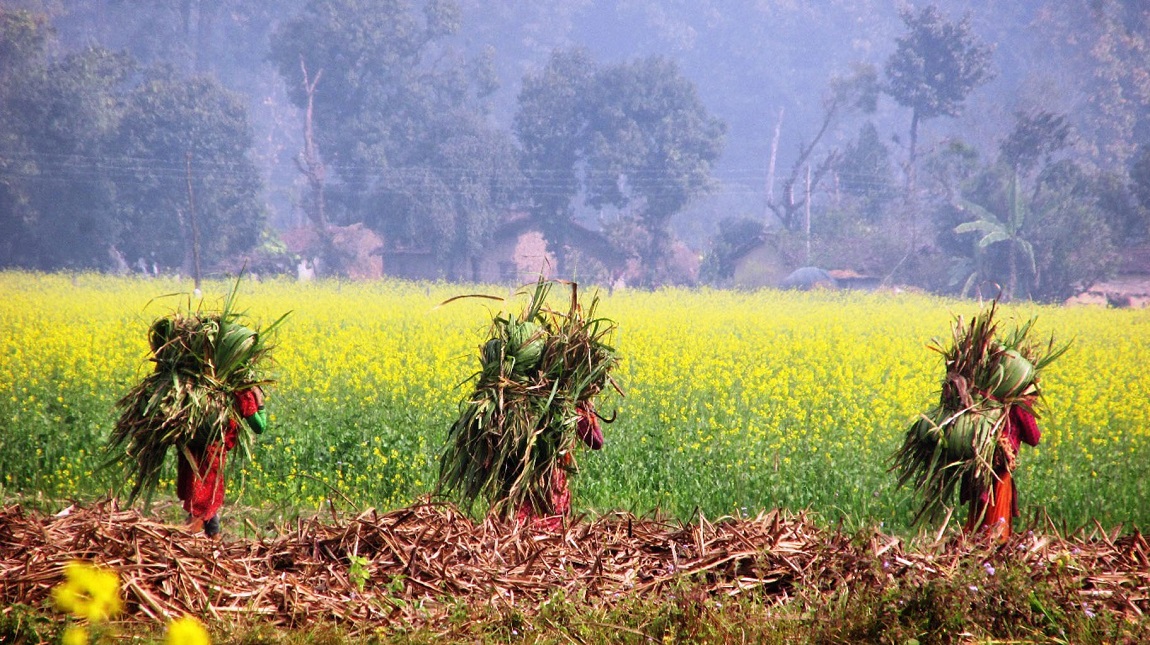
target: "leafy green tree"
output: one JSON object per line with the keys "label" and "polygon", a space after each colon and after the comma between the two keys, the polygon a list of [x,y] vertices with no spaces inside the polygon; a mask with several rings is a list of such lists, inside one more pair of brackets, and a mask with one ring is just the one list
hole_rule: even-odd
{"label": "leafy green tree", "polygon": [[588,100],[597,72],[597,65],[584,50],[557,51],[552,53],[547,65],[540,72],[527,74],[523,80],[513,127],[521,149],[520,165],[527,184],[526,204],[548,243],[549,249],[556,258],[558,275],[567,275],[566,232],[573,223],[577,197],[583,188],[582,171],[587,157],[589,132]]}
{"label": "leafy green tree", "polygon": [[1038,110],[1031,112],[1016,112],[1015,117],[1015,125],[1011,132],[1000,145],[1000,157],[1002,161],[1024,175],[1028,174],[1041,164],[1045,166],[1050,164],[1053,156],[1070,145],[1070,126],[1065,116],[1052,113],[1046,110]]}
{"label": "leafy green tree", "polygon": [[992,77],[991,63],[992,49],[981,44],[971,29],[969,15],[956,22],[947,20],[936,5],[932,4],[916,11],[909,7],[900,12],[907,32],[896,39],[896,49],[887,60],[885,70],[887,81],[885,89],[899,104],[912,110],[909,136],[907,186],[908,195],[914,192],[919,125],[922,121],[942,116],[959,117],[968,94]]}
{"label": "leafy green tree", "polygon": [[1094,196],[1096,207],[1111,233],[1116,247],[1126,248],[1146,243],[1150,234],[1150,210],[1141,207],[1126,174],[1108,170],[1096,170],[1085,179],[1086,191]]}
{"label": "leafy green tree", "polygon": [[265,216],[260,196],[262,185],[258,172],[248,156],[253,143],[244,102],[208,76],[183,79],[170,70],[159,70],[125,96],[125,108],[112,149],[122,163],[117,172],[117,198],[123,227],[122,250],[130,262],[138,258],[164,266],[191,270],[196,237],[203,266],[212,266],[257,244]]}
{"label": "leafy green tree", "polygon": [[711,247],[703,259],[700,269],[700,280],[710,284],[720,284],[733,277],[738,259],[765,240],[767,233],[766,225],[760,220],[744,217],[727,217],[719,222],[717,233],[711,242]]}
{"label": "leafy green tree", "polygon": [[694,84],[682,75],[674,62],[658,56],[605,68],[597,75],[589,109],[590,149],[588,153],[587,201],[596,208],[605,205],[634,209],[651,239],[642,257],[649,284],[663,281],[671,246],[670,220],[694,198],[711,189],[711,168],[721,153],[725,131],[724,123],[709,114],[699,98]]}
{"label": "leafy green tree", "polygon": [[1114,239],[1099,198],[1096,181],[1072,162],[1060,161],[1043,168],[1029,189],[1012,168],[999,164],[985,169],[965,190],[966,197],[953,207],[968,219],[954,229],[957,234],[971,237],[971,254],[959,260],[958,267],[967,267],[966,293],[977,286],[985,296],[988,290],[1001,287],[1003,299],[1028,298],[1043,301],[1061,301],[1109,275],[1114,266]]}
{"label": "leafy green tree", "polygon": [[1127,228],[1136,240],[1145,240],[1150,234],[1150,144],[1141,144],[1138,149],[1129,167],[1129,189],[1136,203],[1134,205],[1135,213],[1134,217],[1135,221]]}
{"label": "leafy green tree", "polygon": [[516,152],[506,134],[491,127],[480,119],[450,118],[423,164],[403,169],[388,169],[383,171],[378,190],[373,195],[365,222],[373,229],[381,231],[398,247],[428,248],[444,262],[445,275],[453,279],[478,280],[477,268],[474,264],[497,225],[519,198],[522,188],[516,165]]}
{"label": "leafy green tree", "polygon": [[521,163],[528,187],[528,203],[558,259],[560,275],[566,271],[563,249],[579,198],[594,208],[609,206],[628,210],[627,219],[642,226],[644,242],[641,252],[649,283],[661,282],[671,245],[670,221],[692,198],[709,190],[711,168],[721,152],[725,125],[707,113],[693,85],[670,60],[655,57],[604,67],[597,66],[584,51],[554,51],[545,69],[524,79],[514,126],[522,151]]}
{"label": "leafy green tree", "polygon": [[51,35],[44,20],[30,13],[1,11],[0,23],[5,62],[0,70],[5,87],[0,104],[0,230],[4,233],[0,248],[0,263],[47,270],[106,268],[114,265],[118,233],[113,211],[114,177],[103,160],[107,152],[107,140],[119,117],[117,94],[133,66],[125,56],[92,47],[51,61],[44,52]]}
{"label": "leafy green tree", "polygon": [[1146,143],[1139,146],[1137,154],[1134,158],[1129,171],[1132,191],[1142,208],[1150,209],[1150,143]]}
{"label": "leafy green tree", "polygon": [[0,87],[5,88],[0,94],[0,266],[29,265],[32,255],[28,251],[31,246],[34,214],[28,208],[29,178],[35,176],[37,169],[33,152],[35,129],[23,108],[34,101],[30,95],[34,79],[42,75],[46,43],[49,37],[48,21],[43,15],[0,8]]}
{"label": "leafy green tree", "polygon": [[1039,301],[1060,302],[1113,275],[1117,262],[1115,236],[1107,222],[1106,196],[1100,194],[1098,177],[1088,174],[1072,161],[1063,160],[1046,167],[1038,176],[1036,189],[1033,193],[1031,222],[1027,234],[1034,247],[1038,276],[1032,297]]}
{"label": "leafy green tree", "polygon": [[[449,38],[459,30],[459,7],[451,0],[432,0],[416,3],[399,0],[310,0],[300,12],[280,25],[272,37],[271,57],[297,106],[305,107],[309,98],[301,76],[303,68],[316,82],[312,96],[314,139],[332,172],[331,193],[344,210],[332,219],[346,223],[363,222],[387,235],[390,246],[409,245],[433,251],[444,263],[467,262],[454,253],[475,253],[494,231],[494,216],[507,209],[506,195],[518,178],[508,136],[483,124],[487,115],[484,100],[495,89],[490,57],[467,60],[452,50]],[[473,156],[457,153],[484,141],[487,154]]]}
{"label": "leafy green tree", "polygon": [[867,219],[874,220],[881,214],[883,205],[892,198],[891,162],[889,149],[881,140],[872,121],[867,121],[860,129],[858,136],[846,146],[840,158],[836,161],[835,168],[840,189],[847,194],[860,200],[862,212]]}

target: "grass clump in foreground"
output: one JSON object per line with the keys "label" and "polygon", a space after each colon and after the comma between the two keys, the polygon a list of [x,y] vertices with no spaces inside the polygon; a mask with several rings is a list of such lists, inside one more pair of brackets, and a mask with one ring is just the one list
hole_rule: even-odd
{"label": "grass clump in foreground", "polygon": [[[972,559],[949,578],[896,582],[880,586],[847,586],[829,580],[817,586],[796,588],[790,600],[750,593],[734,598],[711,596],[704,581],[685,577],[659,596],[631,595],[610,606],[583,598],[569,598],[559,590],[534,607],[457,603],[446,626],[417,627],[394,624],[384,627],[323,623],[288,629],[275,627],[253,616],[210,624],[212,642],[218,645],[346,645],[365,643],[629,643],[700,643],[723,642],[793,643],[862,643],[919,644],[972,642],[1139,643],[1150,641],[1150,619],[1132,620],[1078,602],[1081,585],[1066,571],[1038,585],[1022,566],[1004,563],[989,577],[984,565]],[[0,642],[51,642],[60,636],[64,626],[49,621],[37,608],[17,605],[0,614]],[[161,642],[163,629],[136,624],[120,626],[119,636],[137,642]]]}

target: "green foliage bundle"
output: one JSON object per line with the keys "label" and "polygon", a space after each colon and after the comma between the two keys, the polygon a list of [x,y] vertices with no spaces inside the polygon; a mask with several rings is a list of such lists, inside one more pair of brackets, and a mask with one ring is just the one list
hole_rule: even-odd
{"label": "green foliage bundle", "polygon": [[170,446],[184,452],[195,463],[188,446],[192,444],[203,445],[218,441],[229,420],[234,420],[238,429],[238,445],[245,460],[250,458],[251,430],[238,417],[234,404],[236,392],[273,383],[262,374],[262,369],[269,361],[273,346],[268,339],[285,319],[287,313],[261,332],[243,324],[244,315],[235,310],[235,288],[226,297],[222,311],[210,312],[188,307],[155,320],[149,328],[149,340],[154,370],[116,403],[120,415],[108,441],[109,465],[118,464],[123,470],[126,482],[133,482],[128,501],[134,501],[142,492],[149,499],[157,487],[165,457]]}
{"label": "green foliage bundle", "polygon": [[577,285],[570,282],[571,296],[567,312],[553,310],[545,304],[554,282],[539,280],[523,312],[517,317],[500,313],[494,315],[488,339],[480,348],[481,370],[473,376],[476,388],[461,405],[460,415],[452,425],[440,463],[438,491],[457,494],[469,509],[479,497],[484,499],[494,515],[507,519],[526,503],[543,515],[554,514],[551,495],[555,469],[570,469],[572,462],[564,457],[575,449],[580,406],[592,400],[609,384],[619,390],[609,374],[620,362],[615,349],[607,343],[616,325],[611,320],[596,317],[597,295],[585,309],[579,302]]}
{"label": "green foliage bundle", "polygon": [[952,326],[952,340],[946,347],[936,338],[930,348],[942,354],[946,371],[938,404],[913,422],[907,431],[902,446],[894,453],[892,470],[898,471],[898,486],[912,484],[922,501],[914,520],[937,520],[945,513],[956,490],[964,484],[984,491],[993,484],[996,451],[1000,448],[999,438],[1012,406],[1019,405],[1029,409],[1040,397],[1039,381],[1042,370],[1067,350],[1068,343],[1056,347],[1052,337],[1044,346],[1027,338],[1036,320],[1031,319],[1009,333],[998,335],[997,301],[991,301],[990,305],[977,313],[967,325],[960,315]]}

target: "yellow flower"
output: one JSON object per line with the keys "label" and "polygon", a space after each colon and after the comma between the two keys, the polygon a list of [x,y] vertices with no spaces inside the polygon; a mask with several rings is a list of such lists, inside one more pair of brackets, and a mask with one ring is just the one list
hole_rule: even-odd
{"label": "yellow flower", "polygon": [[197,619],[188,614],[178,619],[173,620],[169,624],[165,641],[166,645],[210,645],[211,641],[208,632]]}
{"label": "yellow flower", "polygon": [[53,589],[52,595],[57,607],[61,610],[79,618],[85,618],[92,623],[99,623],[107,620],[118,613],[121,608],[121,600],[119,596],[119,581],[117,573],[78,561],[71,561],[65,568],[65,582]]}
{"label": "yellow flower", "polygon": [[64,633],[61,640],[62,645],[87,645],[88,641],[88,631],[83,627],[74,625],[67,628]]}

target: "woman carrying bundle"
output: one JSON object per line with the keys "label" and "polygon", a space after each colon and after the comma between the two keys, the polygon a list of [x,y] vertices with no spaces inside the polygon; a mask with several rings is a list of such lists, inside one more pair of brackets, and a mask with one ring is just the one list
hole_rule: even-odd
{"label": "woman carrying bundle", "polygon": [[1068,346],[1055,347],[1053,338],[1044,346],[1027,339],[1034,319],[999,337],[995,317],[997,302],[993,303],[973,317],[968,325],[959,317],[953,326],[953,342],[946,348],[936,341],[932,348],[942,354],[946,371],[938,404],[910,425],[900,449],[894,453],[892,470],[899,471],[898,485],[912,483],[922,502],[914,520],[949,518],[951,501],[957,491],[959,502],[971,505],[963,533],[1005,541],[1012,533],[1012,520],[1018,515],[1017,491],[1013,475],[1021,443],[1036,446],[1041,438],[1033,410],[1041,398],[1040,377],[1044,368],[1067,350]]}
{"label": "woman carrying bundle", "polygon": [[177,454],[176,492],[187,514],[188,529],[214,537],[219,536],[219,510],[224,502],[224,470],[226,453],[240,447],[242,458],[249,459],[254,437],[267,427],[263,388],[271,382],[260,373],[273,348],[266,339],[283,321],[286,315],[260,333],[240,323],[240,315],[233,310],[235,291],[231,291],[221,312],[178,311],[154,321],[149,329],[150,360],[155,369],[116,404],[121,413],[108,441],[109,465],[119,464],[130,487],[129,504],[143,493],[149,501],[160,481],[168,449],[174,448]]}
{"label": "woman carrying bundle", "polygon": [[495,315],[488,340],[480,348],[480,370],[475,376],[475,389],[461,405],[460,415],[451,427],[440,465],[438,492],[458,494],[466,508],[482,497],[492,516],[542,530],[559,531],[572,510],[568,479],[576,470],[574,452],[581,443],[596,451],[603,446],[603,436],[593,402],[606,385],[614,385],[609,373],[619,363],[615,350],[606,343],[615,323],[595,316],[596,298],[585,311],[578,301],[576,285],[571,284],[571,304],[566,312],[552,310],[544,304],[553,282],[539,281],[522,315]]}

